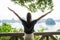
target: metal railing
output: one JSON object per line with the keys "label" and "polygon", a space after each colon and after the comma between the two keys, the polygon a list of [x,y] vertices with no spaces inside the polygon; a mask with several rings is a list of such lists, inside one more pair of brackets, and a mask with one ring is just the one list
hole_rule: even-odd
{"label": "metal railing", "polygon": [[[54,40],[58,40],[52,35],[60,35],[60,32],[35,32],[34,35],[40,36],[41,34],[41,36],[39,40],[44,40],[42,39],[46,38],[46,40],[49,40],[49,36],[50,37]],[[14,36],[16,40],[18,40],[19,37],[21,40],[24,40],[23,35],[24,37],[24,33],[8,33],[2,32],[4,33],[0,33],[0,37],[5,36],[10,36],[10,39],[8,40],[13,40]]]}

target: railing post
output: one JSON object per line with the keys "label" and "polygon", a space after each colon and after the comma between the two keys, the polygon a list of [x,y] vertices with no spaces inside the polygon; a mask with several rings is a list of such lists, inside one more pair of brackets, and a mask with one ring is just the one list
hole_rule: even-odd
{"label": "railing post", "polygon": [[22,40],[24,40],[23,36],[18,37]]}
{"label": "railing post", "polygon": [[42,35],[42,37],[38,40],[42,40],[46,37]]}
{"label": "railing post", "polygon": [[49,36],[46,36],[46,40],[49,40]]}
{"label": "railing post", "polygon": [[54,36],[50,35],[50,36],[53,40],[57,40]]}

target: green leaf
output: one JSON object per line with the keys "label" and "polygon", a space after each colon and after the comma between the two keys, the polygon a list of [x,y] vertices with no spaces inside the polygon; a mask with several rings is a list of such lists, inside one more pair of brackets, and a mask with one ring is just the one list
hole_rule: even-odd
{"label": "green leaf", "polygon": [[[35,12],[39,9],[43,12],[44,12],[46,8],[51,9],[53,8],[53,1],[51,0],[12,0],[13,2],[20,5],[21,6],[22,6],[26,7],[29,11],[34,12]],[[27,4],[30,3],[29,5],[25,5],[27,2]],[[29,7],[29,8],[28,9],[28,7]]]}

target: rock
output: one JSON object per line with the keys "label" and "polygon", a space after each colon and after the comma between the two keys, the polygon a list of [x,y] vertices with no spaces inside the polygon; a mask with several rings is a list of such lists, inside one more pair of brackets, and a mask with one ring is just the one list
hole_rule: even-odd
{"label": "rock", "polygon": [[52,18],[48,18],[45,22],[46,22],[46,25],[55,25],[56,24],[54,20]]}

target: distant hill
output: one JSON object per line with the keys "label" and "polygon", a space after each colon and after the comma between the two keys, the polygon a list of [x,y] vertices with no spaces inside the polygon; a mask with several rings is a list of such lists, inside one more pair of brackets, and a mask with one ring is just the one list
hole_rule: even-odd
{"label": "distant hill", "polygon": [[[55,20],[51,18],[47,18],[49,19],[42,19],[37,22],[38,24],[41,23],[46,23],[48,25],[55,25],[56,23],[54,22],[60,22],[60,20]],[[0,23],[7,23],[5,22],[12,23],[21,23],[21,21],[19,20],[15,20],[13,17],[11,20],[5,19],[0,20]],[[27,20],[25,18],[22,19]]]}
{"label": "distant hill", "polygon": [[55,25],[56,24],[55,20],[51,19],[53,18],[48,18],[47,20],[46,18],[46,22],[45,20],[46,25]]}

